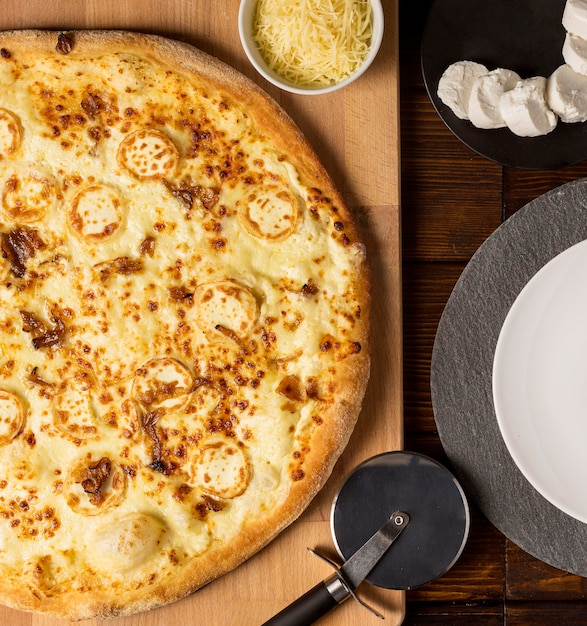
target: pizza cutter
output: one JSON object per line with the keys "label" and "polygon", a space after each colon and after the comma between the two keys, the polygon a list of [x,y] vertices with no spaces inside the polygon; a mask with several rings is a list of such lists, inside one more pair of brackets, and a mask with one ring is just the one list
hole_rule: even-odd
{"label": "pizza cutter", "polygon": [[355,592],[363,581],[388,589],[409,590],[426,584],[446,573],[458,559],[466,543],[470,525],[470,513],[466,497],[459,483],[449,470],[431,458],[418,453],[395,451],[377,455],[360,464],[346,479],[335,498],[331,509],[331,528],[336,549],[343,561],[341,566],[310,549],[334,569],[334,573],[266,622],[263,626],[303,626],[311,624],[350,597],[383,620],[382,615],[361,601]]}

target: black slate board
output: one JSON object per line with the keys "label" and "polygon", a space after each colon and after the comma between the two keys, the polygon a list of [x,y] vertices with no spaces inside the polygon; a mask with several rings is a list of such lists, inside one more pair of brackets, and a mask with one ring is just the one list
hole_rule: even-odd
{"label": "black slate board", "polygon": [[495,349],[502,325],[511,306],[522,289],[538,270],[561,252],[587,238],[587,179],[582,179],[562,186],[534,200],[511,217],[488,238],[474,255],[459,279],[441,317],[434,345],[431,368],[431,385],[433,408],[440,437],[454,472],[468,496],[500,531],[529,554],[557,568],[587,577],[587,525],[562,512],[540,495],[524,477],[510,456],[501,435],[495,416],[492,393],[492,368]]}
{"label": "black slate board", "polygon": [[429,96],[438,113],[450,130],[466,145],[484,157],[504,165],[524,169],[552,169],[579,162],[587,158],[587,123],[559,123],[554,131],[545,136],[529,138],[516,136],[506,128],[487,130],[475,128],[470,121],[460,119],[437,97],[438,80],[451,63],[466,60],[482,63],[490,70],[500,67],[516,71],[523,79],[538,75],[546,78],[564,62],[562,51],[565,35],[562,18],[566,0],[436,0],[429,12],[422,39],[421,58],[423,76]]}

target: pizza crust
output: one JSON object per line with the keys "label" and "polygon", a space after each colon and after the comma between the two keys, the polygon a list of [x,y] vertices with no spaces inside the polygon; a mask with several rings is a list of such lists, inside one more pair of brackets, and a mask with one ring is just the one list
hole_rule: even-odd
{"label": "pizza crust", "polygon": [[[19,538],[22,552],[8,550],[9,534],[0,520],[0,601],[12,607],[73,619],[127,615],[173,602],[233,569],[262,548],[303,512],[325,483],[349,439],[359,413],[369,374],[369,276],[365,250],[347,207],[310,146],[284,111],[251,81],[218,60],[186,44],[150,35],[113,31],[78,31],[64,37],[49,31],[15,31],[0,34],[0,81],[14,89],[24,59],[42,75],[54,72],[54,62],[100,64],[104,58],[145,64],[174,77],[159,86],[189,84],[217,118],[230,115],[235,144],[230,171],[217,164],[204,181],[179,178],[185,158],[203,171],[215,147],[214,123],[182,132],[179,125],[163,120],[164,111],[150,102],[150,123],[134,124],[139,107],[116,111],[114,98],[136,88],[138,102],[145,87],[139,72],[118,86],[116,73],[109,74],[110,90],[87,88],[81,107],[87,129],[64,117],[41,79],[30,87],[33,96],[49,101],[42,123],[53,124],[62,150],[84,148],[76,170],[54,173],[38,162],[28,164],[26,181],[9,182],[31,149],[31,119],[15,119],[0,97],[0,182],[4,190],[0,223],[5,261],[0,268],[6,297],[10,280],[32,290],[31,267],[52,267],[35,289],[24,320],[32,370],[9,366],[12,353],[22,359],[22,342],[8,343],[0,360],[0,405],[10,403],[7,445],[0,443],[0,466],[14,492],[39,479],[47,492],[37,525],[42,541]],[[163,236],[185,227],[187,235],[173,240],[175,248],[195,263],[192,247],[202,245],[198,268],[205,276],[191,277],[163,244]],[[45,224],[62,204],[73,247],[67,262],[50,250],[61,250],[62,238]],[[82,303],[51,299],[72,271],[85,290]],[[103,181],[76,182],[98,159],[117,174]],[[78,359],[75,368],[65,359],[60,368],[67,383],[43,379],[64,351]],[[220,269],[244,237],[248,253],[230,267],[242,270],[237,277]],[[106,316],[97,314],[87,286],[111,299]],[[186,219],[173,227],[144,213],[167,216],[170,206]],[[131,304],[151,324],[134,331],[122,321],[133,319]],[[14,513],[0,492],[0,513],[26,524],[24,510]],[[152,207],[139,204],[143,185],[157,185]],[[132,258],[121,242],[130,228],[138,232]],[[92,543],[87,555],[75,554],[76,532]],[[8,240],[11,235],[26,248],[26,257],[13,260],[16,246]],[[127,304],[129,287],[140,284],[143,295]],[[47,402],[48,416],[34,417],[32,408]],[[108,162],[103,147],[120,136]],[[71,589],[62,582],[70,572],[77,582]],[[264,491],[273,494],[266,505],[256,502]],[[41,202],[22,201],[23,188],[28,198],[40,193]],[[273,203],[279,208],[270,218],[262,210]],[[266,270],[272,263],[283,269],[279,276]],[[118,357],[122,341],[134,347]],[[233,173],[246,166],[251,171],[240,178]],[[258,461],[263,448],[269,448],[267,461]],[[82,511],[79,525],[65,528]],[[230,514],[231,525],[216,521]],[[227,528],[234,525],[239,531],[230,537]],[[69,463],[54,460],[62,452]],[[148,272],[153,279],[136,282]],[[182,111],[185,103],[171,99]],[[82,359],[86,347],[93,357]]]}

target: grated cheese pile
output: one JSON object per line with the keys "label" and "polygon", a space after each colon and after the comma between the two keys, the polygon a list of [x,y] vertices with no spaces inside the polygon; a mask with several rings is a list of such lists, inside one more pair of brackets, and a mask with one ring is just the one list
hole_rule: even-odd
{"label": "grated cheese pile", "polygon": [[369,0],[258,0],[253,31],[253,37],[269,67],[295,85],[304,86],[326,86],[340,82],[354,72],[366,57],[372,37],[372,23],[371,6]]}

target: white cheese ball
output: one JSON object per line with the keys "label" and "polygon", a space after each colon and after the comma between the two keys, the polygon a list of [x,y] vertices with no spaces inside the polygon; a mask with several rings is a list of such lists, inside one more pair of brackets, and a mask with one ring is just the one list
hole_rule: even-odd
{"label": "white cheese ball", "polygon": [[488,71],[484,65],[470,61],[460,61],[450,65],[445,71],[439,81],[437,93],[441,101],[450,108],[458,118],[468,120],[469,118],[469,103],[472,87],[477,77],[487,73]]}
{"label": "white cheese ball", "polygon": [[500,105],[503,94],[513,88],[521,78],[515,71],[499,68],[477,77],[472,87],[469,103],[469,117],[474,126],[484,129],[492,129],[505,127],[506,123],[501,113]]}
{"label": "white cheese ball", "polygon": [[564,10],[562,20],[562,24],[567,31],[577,36],[587,39],[587,0],[567,0]]}
{"label": "white cheese ball", "polygon": [[562,122],[570,123],[583,122],[587,120],[587,76],[575,72],[570,66],[565,64],[556,69],[549,78],[547,84],[547,102],[550,107],[560,118]]}
{"label": "white cheese ball", "polygon": [[564,62],[571,67],[577,73],[587,75],[587,40],[567,32],[562,51]]}
{"label": "white cheese ball", "polygon": [[548,105],[546,98],[546,88],[547,82],[544,77],[538,76],[519,81],[513,89],[504,93],[501,100],[501,112],[508,128],[515,134],[522,137],[533,137],[545,135],[554,130],[557,124],[558,118]]}

